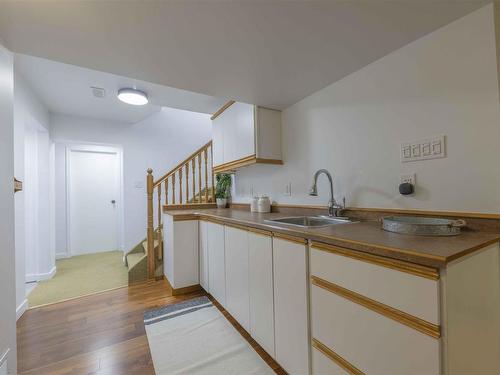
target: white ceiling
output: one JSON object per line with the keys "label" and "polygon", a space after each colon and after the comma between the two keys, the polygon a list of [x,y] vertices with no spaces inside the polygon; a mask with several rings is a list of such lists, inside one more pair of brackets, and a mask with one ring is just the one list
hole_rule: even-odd
{"label": "white ceiling", "polygon": [[50,1],[42,0],[14,1],[0,1],[0,36],[14,52],[32,55],[201,93],[218,97],[228,97],[240,101],[282,109],[398,48],[490,2],[486,0],[401,0],[301,1],[255,0],[223,1],[219,0],[147,1]]}
{"label": "white ceiling", "polygon": [[[28,82],[51,112],[98,118],[131,123],[135,123],[158,111],[163,106],[211,114],[221,107],[228,100],[164,86],[107,73],[20,54],[15,54],[15,67]],[[126,87],[134,87],[144,91],[149,95],[150,103],[143,106],[134,106],[126,104],[118,100],[116,96],[118,89]],[[91,87],[105,88],[106,94],[104,98],[97,98],[93,96]]]}

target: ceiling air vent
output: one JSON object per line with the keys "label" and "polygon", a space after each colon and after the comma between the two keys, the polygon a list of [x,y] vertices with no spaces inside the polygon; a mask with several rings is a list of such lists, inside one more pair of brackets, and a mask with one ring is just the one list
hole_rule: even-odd
{"label": "ceiling air vent", "polygon": [[91,87],[93,96],[97,98],[104,98],[106,93],[104,88],[96,87]]}

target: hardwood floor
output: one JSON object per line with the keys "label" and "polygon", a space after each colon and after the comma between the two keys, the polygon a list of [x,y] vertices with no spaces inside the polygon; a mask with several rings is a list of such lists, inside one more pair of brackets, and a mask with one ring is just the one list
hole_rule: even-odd
{"label": "hardwood floor", "polygon": [[[119,375],[132,374],[155,374],[143,322],[143,311],[156,307],[178,302],[188,298],[204,295],[204,292],[196,292],[183,295],[172,296],[171,290],[164,280],[144,283],[129,287],[26,311],[17,323],[18,355],[18,373],[23,375],[42,374],[60,375],[67,374],[114,374]],[[268,364],[279,374],[286,374],[284,370],[250,337],[220,305],[215,304]]]}

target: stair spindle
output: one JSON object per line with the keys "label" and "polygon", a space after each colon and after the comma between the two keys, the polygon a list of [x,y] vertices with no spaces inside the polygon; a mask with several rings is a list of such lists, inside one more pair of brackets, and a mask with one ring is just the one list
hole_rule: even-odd
{"label": "stair spindle", "polygon": [[165,204],[168,205],[168,177],[167,177],[164,182],[165,190]]}
{"label": "stair spindle", "polygon": [[179,204],[181,204],[183,203],[182,188],[182,166],[181,166],[178,171],[179,177]]}
{"label": "stair spindle", "polygon": [[186,183],[186,188],[185,186],[186,194],[186,203],[189,203],[189,163],[188,161],[185,165],[185,169]]}
{"label": "stair spindle", "polygon": [[175,175],[175,171],[173,175],[172,173],[172,203],[174,206],[176,202],[175,185],[176,180]]}
{"label": "stair spindle", "polygon": [[198,198],[198,202],[201,203],[202,203],[202,170],[201,165],[202,161],[202,157],[201,152],[198,156]]}
{"label": "stair spindle", "polygon": [[157,206],[158,210],[157,214],[158,222],[158,227],[161,227],[161,200],[162,186],[160,183],[157,187],[158,199]]}
{"label": "stair spindle", "polygon": [[195,157],[191,160],[192,176],[192,186],[193,200],[192,198],[193,203],[196,203],[196,182],[195,177],[196,179],[195,170],[195,158],[197,157]]}
{"label": "stair spindle", "polygon": [[[208,203],[208,155],[206,147],[204,150],[204,154],[205,164],[204,166],[205,170],[205,202]],[[200,190],[200,194],[201,196],[201,192]]]}
{"label": "stair spindle", "polygon": [[[214,190],[215,185],[214,181],[214,177],[213,168],[211,171],[212,189],[211,193],[212,197],[212,202],[215,202],[215,188]],[[213,149],[212,145],[210,145],[211,155],[211,163],[213,163]],[[208,200],[207,198],[207,202],[208,204]]]}

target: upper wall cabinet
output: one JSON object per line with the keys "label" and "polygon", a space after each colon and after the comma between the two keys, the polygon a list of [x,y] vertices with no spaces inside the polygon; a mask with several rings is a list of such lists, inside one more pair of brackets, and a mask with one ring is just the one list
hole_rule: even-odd
{"label": "upper wall cabinet", "polygon": [[268,164],[282,164],[281,145],[281,112],[248,104],[231,101],[212,116],[213,126],[213,164],[215,173],[233,171],[242,167],[257,163]]}

